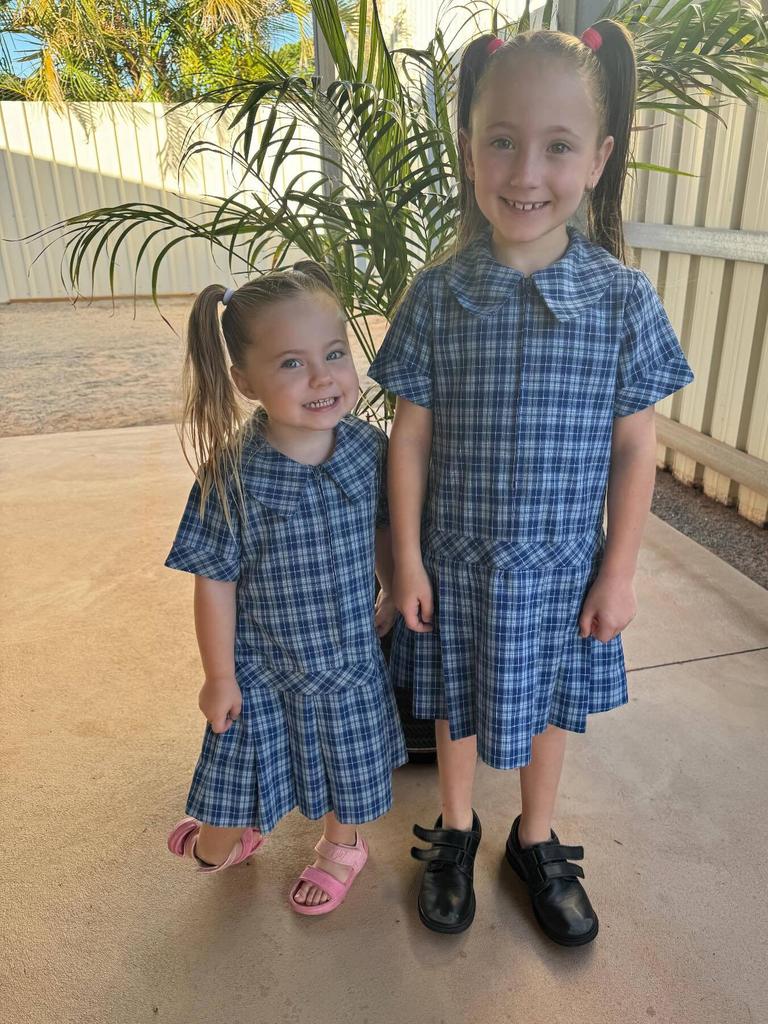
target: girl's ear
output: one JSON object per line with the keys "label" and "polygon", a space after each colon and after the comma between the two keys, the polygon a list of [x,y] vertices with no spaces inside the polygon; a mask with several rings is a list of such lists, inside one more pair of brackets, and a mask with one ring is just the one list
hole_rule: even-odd
{"label": "girl's ear", "polygon": [[592,189],[596,186],[600,179],[606,164],[614,149],[615,139],[610,135],[605,137],[601,145],[597,150],[593,167],[588,183],[588,187]]}
{"label": "girl's ear", "polygon": [[245,397],[252,400],[258,400],[259,397],[252,388],[243,372],[233,365],[230,365],[230,375],[238,391]]}
{"label": "girl's ear", "polygon": [[464,129],[460,129],[458,135],[460,158],[463,163],[466,175],[470,181],[474,182],[474,166],[472,158],[470,138]]}

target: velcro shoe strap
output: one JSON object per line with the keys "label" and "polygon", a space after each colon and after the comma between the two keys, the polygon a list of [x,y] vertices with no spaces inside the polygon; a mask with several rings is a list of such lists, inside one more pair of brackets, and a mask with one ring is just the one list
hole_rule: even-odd
{"label": "velcro shoe strap", "polygon": [[413,833],[423,841],[446,847],[469,851],[474,856],[479,845],[479,836],[471,830],[464,831],[451,829],[425,829],[418,825],[413,825]]}
{"label": "velcro shoe strap", "polygon": [[582,846],[575,847],[562,845],[554,843],[541,843],[531,848],[530,852],[535,855],[536,859],[539,864],[546,864],[553,861],[572,860],[580,860],[584,858],[584,851]]}
{"label": "velcro shoe strap", "polygon": [[528,875],[528,883],[533,893],[537,895],[541,892],[556,878],[584,878],[584,871],[580,866],[563,861],[542,864],[532,863]]}
{"label": "velcro shoe strap", "polygon": [[583,878],[584,872],[581,866],[569,863],[564,861],[553,863],[548,863],[541,866],[541,873],[549,880],[556,878],[566,877]]}
{"label": "velcro shoe strap", "polygon": [[463,849],[453,846],[436,845],[426,850],[415,847],[411,847],[411,856],[420,861],[435,862],[454,865],[465,874],[470,874],[474,864],[474,851]]}

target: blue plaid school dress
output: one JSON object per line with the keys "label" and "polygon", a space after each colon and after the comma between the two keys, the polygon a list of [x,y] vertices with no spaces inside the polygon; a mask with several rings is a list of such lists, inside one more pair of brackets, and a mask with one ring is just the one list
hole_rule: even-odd
{"label": "blue plaid school dress", "polygon": [[314,466],[300,464],[270,447],[264,436],[264,411],[254,416],[243,450],[241,469],[244,508],[231,488],[228,505],[234,528],[230,530],[214,490],[201,518],[199,485],[193,486],[166,566],[218,580],[238,581],[234,671],[242,693],[242,713],[227,732],[215,735],[208,724],[187,802],[186,813],[213,826],[254,827],[267,834],[296,805],[306,817],[316,819],[333,810],[342,823],[357,824],[379,817],[391,807],[391,772],[407,759],[400,721],[374,624],[374,528],[387,522],[385,487],[386,435],[350,415],[337,424],[335,449],[327,462]]}
{"label": "blue plaid school dress", "polygon": [[394,684],[412,687],[415,717],[448,719],[453,740],[476,734],[480,758],[495,768],[510,769],[529,763],[532,737],[550,724],[583,733],[588,715],[619,706],[628,700],[621,637],[606,643],[578,637],[578,617],[586,592],[597,573],[604,543],[602,524],[614,417],[634,414],[692,381],[692,375],[662,305],[645,274],[625,266],[570,228],[568,249],[560,260],[529,277],[494,260],[488,232],[450,261],[420,273],[402,302],[369,372],[372,378],[397,395],[433,411],[433,438],[422,532],[423,562],[433,581],[435,602],[434,632],[414,633],[398,620],[390,665]]}

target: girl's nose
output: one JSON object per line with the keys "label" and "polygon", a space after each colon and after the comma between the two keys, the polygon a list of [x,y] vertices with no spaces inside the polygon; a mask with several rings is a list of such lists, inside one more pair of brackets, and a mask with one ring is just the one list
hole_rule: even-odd
{"label": "girl's nose", "polygon": [[313,369],[310,376],[310,385],[313,387],[323,387],[331,383],[333,379],[327,365],[323,365]]}
{"label": "girl's nose", "polygon": [[540,182],[540,166],[538,155],[531,149],[521,150],[514,164],[510,180],[510,184],[526,188],[536,187]]}

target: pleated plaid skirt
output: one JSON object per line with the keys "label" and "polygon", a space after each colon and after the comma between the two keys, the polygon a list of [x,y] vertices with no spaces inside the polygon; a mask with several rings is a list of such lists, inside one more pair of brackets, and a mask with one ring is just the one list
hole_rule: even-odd
{"label": "pleated plaid skirt", "polygon": [[448,720],[452,740],[476,735],[481,760],[496,769],[513,769],[530,763],[532,737],[552,725],[575,732],[585,732],[588,715],[626,704],[628,696],[621,636],[603,644],[593,638],[580,639],[577,620],[587,590],[596,574],[600,557],[597,543],[580,541],[564,545],[494,545],[489,545],[443,534],[424,553],[424,565],[432,579],[435,604],[433,633],[412,633],[399,618],[393,639],[390,669],[394,685],[411,688],[413,713],[416,718]]}
{"label": "pleated plaid skirt", "polygon": [[271,832],[282,817],[296,807],[309,819],[317,819],[332,810],[343,824],[359,824],[375,819],[388,811],[392,801],[391,772],[408,759],[393,692],[381,658],[362,668],[364,677],[355,685],[339,691],[314,696],[257,685],[242,686],[242,712],[227,732],[216,735],[207,724],[186,807],[186,813],[207,824],[223,827],[253,827],[265,834]]}

